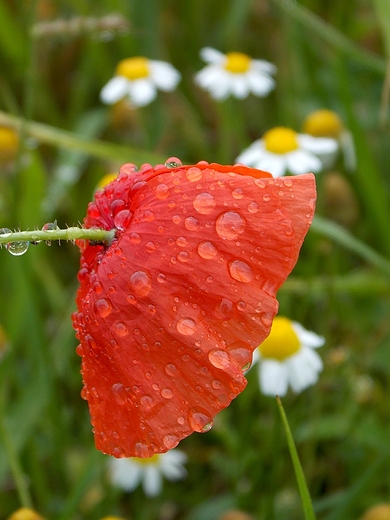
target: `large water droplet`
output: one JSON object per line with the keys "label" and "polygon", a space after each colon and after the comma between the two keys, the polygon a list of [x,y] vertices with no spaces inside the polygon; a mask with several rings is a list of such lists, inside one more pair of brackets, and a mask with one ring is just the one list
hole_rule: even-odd
{"label": "large water droplet", "polygon": [[239,188],[237,188],[233,190],[232,193],[233,198],[237,199],[238,200],[243,198],[244,194],[243,195],[243,190]]}
{"label": "large water droplet", "polygon": [[170,376],[171,377],[176,377],[177,375],[177,368],[174,364],[170,363],[169,363],[165,365],[165,370],[166,374]]}
{"label": "large water droplet", "polygon": [[130,287],[134,292],[138,296],[143,297],[147,296],[150,292],[152,287],[152,281],[150,276],[148,272],[142,271],[135,271],[131,276],[129,282]]}
{"label": "large water droplet", "polygon": [[200,169],[196,167],[190,167],[186,172],[186,178],[191,182],[196,182],[200,180],[201,180],[203,174],[201,169]]}
{"label": "large water droplet", "polygon": [[246,225],[245,219],[239,213],[232,211],[227,211],[229,212],[222,213],[217,219],[215,226],[217,234],[223,239],[230,240],[236,239],[240,234],[244,233]]}
{"label": "large water droplet", "polygon": [[133,244],[139,244],[141,241],[141,237],[138,233],[134,232],[132,232],[129,236],[130,242]]}
{"label": "large water droplet", "polygon": [[128,335],[129,334],[129,330],[127,326],[122,322],[117,322],[114,326],[114,330],[116,334],[120,337],[124,337]]}
{"label": "large water droplet", "polygon": [[126,229],[130,223],[131,222],[132,214],[129,210],[125,210],[119,211],[115,217],[114,218],[114,224],[117,229],[122,230]]}
{"label": "large water droplet", "polygon": [[113,385],[111,389],[113,393],[115,401],[120,405],[124,405],[126,404],[128,399],[128,395],[122,383],[117,383]]}
{"label": "large water droplet", "polygon": [[104,299],[100,299],[95,302],[94,307],[95,311],[103,318],[109,315],[112,311],[112,305],[110,301],[111,300],[106,299],[102,298]]}
{"label": "large water droplet", "polygon": [[184,318],[179,319],[176,325],[178,332],[182,334],[187,336],[192,335],[196,332],[196,327],[197,329],[196,323],[192,318],[186,317]]}
{"label": "large water droplet", "polygon": [[259,210],[259,204],[255,201],[251,201],[253,202],[249,203],[247,208],[250,213],[254,214],[258,212]]}
{"label": "large water droplet", "polygon": [[137,442],[134,446],[135,452],[135,456],[139,458],[146,458],[150,456],[150,453],[149,446],[141,442]]}
{"label": "large water droplet", "polygon": [[197,211],[201,214],[209,214],[213,212],[216,206],[216,200],[210,193],[204,192],[197,195],[193,201],[193,205],[196,211]]}
{"label": "large water droplet", "polygon": [[160,184],[156,186],[155,191],[156,198],[160,199],[161,200],[166,199],[169,195],[169,189],[167,185],[165,184]]}
{"label": "large water droplet", "polygon": [[174,168],[182,166],[182,162],[176,157],[169,157],[165,163],[165,166],[168,168]]}
{"label": "large water droplet", "polygon": [[240,260],[234,260],[228,262],[228,269],[231,276],[234,279],[244,283],[250,283],[254,279],[254,275],[252,270],[250,266],[244,262]]}
{"label": "large water droplet", "polygon": [[218,253],[218,251],[214,244],[208,241],[206,241],[198,244],[197,249],[197,251],[200,257],[204,259],[211,259],[215,257]]}
{"label": "large water droplet", "polygon": [[219,349],[213,349],[208,353],[208,357],[213,366],[220,369],[224,369],[228,367],[229,366],[231,362],[229,353],[227,351]]}
{"label": "large water droplet", "polygon": [[163,436],[163,442],[164,446],[168,449],[171,449],[177,446],[180,440],[176,435],[170,434]]}
{"label": "large water droplet", "polygon": [[191,231],[198,229],[199,225],[199,220],[192,216],[188,217],[187,217],[184,222],[186,229],[190,230]]}
{"label": "large water droplet", "polygon": [[191,428],[195,431],[200,433],[204,433],[208,431],[212,428],[212,418],[207,411],[195,408],[194,408],[189,411],[188,416],[189,423]]}
{"label": "large water droplet", "polygon": [[152,409],[155,405],[155,403],[153,399],[150,395],[143,395],[140,399],[141,406],[143,411],[148,411]]}
{"label": "large water droplet", "polygon": [[177,258],[179,261],[184,263],[189,261],[190,258],[189,253],[188,253],[185,251],[181,251],[177,256]]}
{"label": "large water droplet", "polygon": [[27,241],[14,241],[16,242],[11,242],[6,244],[6,248],[8,252],[14,256],[20,256],[24,254],[28,249],[30,243]]}
{"label": "large water droplet", "polygon": [[163,398],[166,399],[171,399],[173,396],[173,391],[169,388],[163,388],[160,393]]}

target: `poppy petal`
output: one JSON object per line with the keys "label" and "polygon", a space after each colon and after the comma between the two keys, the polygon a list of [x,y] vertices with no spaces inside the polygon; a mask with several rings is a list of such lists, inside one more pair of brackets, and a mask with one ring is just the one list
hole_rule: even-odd
{"label": "poppy petal", "polygon": [[137,173],[132,165],[124,165],[117,179],[96,194],[84,222],[86,228],[118,229],[116,240],[108,247],[78,241],[82,255],[77,298],[78,311],[72,316],[79,341],[78,353],[82,356],[83,396],[88,400],[97,448],[116,457],[148,457],[175,447],[179,441],[194,431],[203,432],[211,428],[213,417],[224,408],[244,389],[246,382],[243,372],[251,362],[253,351],[267,336],[277,308],[276,293],[296,263],[301,245],[313,217],[315,200],[315,182],[312,174],[276,179],[269,174],[240,165],[224,166],[202,162],[194,166],[167,167],[146,165]]}

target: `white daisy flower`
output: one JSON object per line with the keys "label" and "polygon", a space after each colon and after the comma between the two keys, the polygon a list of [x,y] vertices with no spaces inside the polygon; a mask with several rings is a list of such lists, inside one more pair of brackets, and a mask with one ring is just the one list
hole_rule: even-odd
{"label": "white daisy flower", "polygon": [[275,127],[265,133],[261,139],[257,140],[247,148],[237,157],[236,162],[258,169],[270,172],[275,177],[279,177],[284,175],[288,172],[295,175],[310,172],[317,173],[323,169],[323,164],[318,155],[333,154],[338,150],[338,144],[337,140],[330,138],[320,138],[305,134],[299,134],[290,128],[282,127]]}
{"label": "white daisy flower", "polygon": [[224,54],[210,47],[206,47],[201,50],[200,54],[202,58],[208,65],[195,75],[195,82],[201,87],[210,93],[213,98],[217,100],[221,100],[226,99],[230,94],[234,97],[242,99],[247,97],[251,93],[257,96],[262,97],[266,96],[275,86],[275,80],[270,76],[276,72],[276,66],[267,61],[254,59],[243,53],[239,52],[233,52]]}
{"label": "white daisy flower", "polygon": [[253,361],[258,363],[258,375],[261,392],[267,395],[285,396],[290,385],[294,392],[298,393],[317,382],[319,373],[322,369],[323,365],[321,358],[314,349],[322,346],[325,342],[324,338],[312,332],[306,330],[302,325],[287,318],[277,316],[274,320],[269,337],[255,350]]}
{"label": "white daisy flower", "polygon": [[165,453],[155,455],[149,458],[118,458],[110,457],[109,462],[109,473],[112,484],[126,491],[131,492],[141,483],[146,495],[150,497],[160,495],[162,488],[162,482],[164,477],[171,481],[183,479],[187,473],[184,465],[187,460],[187,456],[181,451],[177,449],[173,449]]}
{"label": "white daisy flower", "polygon": [[[354,143],[352,135],[348,129],[344,127],[343,123],[338,114],[331,110],[327,109],[320,109],[310,113],[306,118],[303,125],[303,131],[306,133],[316,137],[331,137],[337,139],[342,152],[345,166],[350,172],[356,169],[356,155]],[[333,155],[329,153],[329,156],[321,157],[326,168],[329,169],[336,163],[338,149]]]}
{"label": "white daisy flower", "polygon": [[127,96],[134,106],[145,106],[155,99],[157,94],[157,89],[164,91],[173,91],[176,87],[181,77],[179,72],[169,63],[162,61],[150,60],[144,57],[134,57],[120,61],[116,70],[116,74],[103,88],[100,94],[102,102],[108,104],[114,104]]}

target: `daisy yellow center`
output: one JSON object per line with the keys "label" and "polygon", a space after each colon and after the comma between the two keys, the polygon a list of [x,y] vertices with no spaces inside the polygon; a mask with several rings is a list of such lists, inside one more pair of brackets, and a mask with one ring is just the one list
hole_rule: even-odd
{"label": "daisy yellow center", "polygon": [[229,72],[236,74],[240,74],[245,73],[249,70],[251,62],[251,58],[247,55],[243,53],[237,52],[233,52],[226,54],[226,61],[224,67]]}
{"label": "daisy yellow center", "polygon": [[154,465],[153,466],[158,464],[160,458],[160,454],[156,454],[151,457],[147,458],[140,458],[136,457],[132,460],[135,460],[138,464],[146,466],[150,465]]}
{"label": "daisy yellow center", "polygon": [[292,326],[292,321],[284,317],[276,317],[273,322],[270,334],[258,348],[259,348],[262,357],[275,359],[282,361],[291,356],[300,350],[300,341]]}
{"label": "daisy yellow center", "polygon": [[19,145],[19,137],[17,133],[13,129],[5,127],[0,127],[0,162],[1,160],[5,161],[10,160],[16,155]]}
{"label": "daisy yellow center", "polygon": [[149,75],[149,60],[144,57],[135,57],[122,60],[118,65],[116,71],[117,75],[125,77],[130,80],[134,80],[144,78]]}
{"label": "daisy yellow center", "polygon": [[303,129],[305,133],[318,137],[331,137],[335,138],[340,135],[343,126],[340,117],[334,112],[327,109],[321,109],[311,113],[305,120]]}
{"label": "daisy yellow center", "polygon": [[282,154],[290,152],[297,149],[299,146],[297,138],[297,133],[290,128],[282,127],[275,127],[264,134],[263,138],[265,145],[265,149],[276,154]]}

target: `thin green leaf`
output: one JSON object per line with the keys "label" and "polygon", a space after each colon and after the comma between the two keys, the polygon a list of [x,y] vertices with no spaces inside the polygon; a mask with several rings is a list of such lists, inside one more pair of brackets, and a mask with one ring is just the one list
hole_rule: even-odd
{"label": "thin green leaf", "polygon": [[283,424],[292,461],[297,481],[303,508],[305,520],[315,520],[315,516],[310,495],[308,489],[303,471],[300,463],[299,458],[292,435],[284,409],[280,399],[277,395],[277,403]]}

